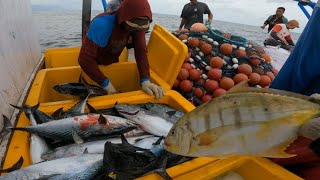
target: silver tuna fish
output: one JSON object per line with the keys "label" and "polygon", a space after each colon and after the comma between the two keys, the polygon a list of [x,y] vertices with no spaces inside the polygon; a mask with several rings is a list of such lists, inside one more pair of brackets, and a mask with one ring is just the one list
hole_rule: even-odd
{"label": "silver tuna fish", "polygon": [[173,125],[174,124],[165,119],[159,116],[155,115],[155,113],[153,113],[147,110],[142,110],[139,105],[121,104],[116,104],[115,107],[119,113],[128,119],[133,121],[139,125],[142,130],[154,135],[161,136],[166,136],[170,130]]}

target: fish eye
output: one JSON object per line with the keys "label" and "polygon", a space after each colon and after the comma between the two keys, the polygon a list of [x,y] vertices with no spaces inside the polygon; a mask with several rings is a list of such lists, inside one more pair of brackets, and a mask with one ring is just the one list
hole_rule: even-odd
{"label": "fish eye", "polygon": [[174,135],[175,133],[174,129],[171,133],[171,135]]}

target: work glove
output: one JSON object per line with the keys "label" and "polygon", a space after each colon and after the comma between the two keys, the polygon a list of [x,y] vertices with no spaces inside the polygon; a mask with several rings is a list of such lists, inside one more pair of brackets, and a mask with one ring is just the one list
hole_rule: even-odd
{"label": "work glove", "polygon": [[159,86],[158,86],[154,84],[149,81],[145,81],[140,85],[142,85],[142,89],[150,95],[153,95],[157,98],[155,99],[159,99],[163,97],[165,93],[165,90]]}
{"label": "work glove", "polygon": [[114,94],[118,92],[116,90],[110,81],[108,80],[110,79],[106,79],[102,84],[101,86],[106,90],[108,94]]}

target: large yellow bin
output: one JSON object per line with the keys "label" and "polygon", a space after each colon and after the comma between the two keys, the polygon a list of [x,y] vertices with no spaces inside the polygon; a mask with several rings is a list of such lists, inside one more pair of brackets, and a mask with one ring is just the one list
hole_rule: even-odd
{"label": "large yellow bin", "polygon": [[[187,46],[179,40],[168,31],[158,24],[156,24],[153,29],[148,43],[148,55],[150,67],[151,71],[152,70],[167,82],[170,87],[172,86],[177,76],[184,59],[187,53]],[[55,68],[73,66],[79,66],[78,61],[79,53],[81,48],[53,48],[45,51],[45,68]],[[126,62],[128,57],[126,48],[124,50],[119,59],[120,62]]]}
{"label": "large yellow bin", "polygon": [[[187,52],[187,46],[184,44],[169,32],[159,25],[155,25],[150,37],[148,45],[148,54],[149,58],[151,81],[166,89],[171,89],[178,74]],[[60,94],[53,89],[54,86],[59,84],[66,83],[77,82],[82,71],[80,66],[70,66],[68,67],[51,68],[40,70],[38,73],[34,81],[27,99],[26,104],[30,105],[39,103],[49,103],[53,102],[58,103],[62,103],[61,101],[71,100],[78,98],[73,96]],[[107,66],[100,66],[101,71],[109,78],[117,90],[123,93],[113,95],[107,95],[112,98],[144,93],[141,89],[139,82],[139,73],[135,62],[125,62],[121,63],[117,63]],[[62,60],[64,55],[67,59],[73,57],[77,56],[76,49],[71,48],[69,52],[57,57],[61,58]],[[53,60],[53,56],[49,56],[51,60],[51,64],[58,64],[62,65],[64,61]],[[86,79],[92,84],[96,84],[92,80],[85,75]],[[54,50],[48,50],[48,53],[53,52],[57,52]]]}
{"label": "large yellow bin", "polygon": [[[40,70],[37,75],[33,83],[27,98],[26,104],[33,105],[38,103],[60,104],[67,103],[71,100],[78,99],[79,97],[69,95],[61,94],[54,90],[53,87],[59,84],[73,82],[78,82],[80,75],[82,71],[79,66],[73,66],[71,67],[56,68],[46,69]],[[113,64],[109,66],[100,66],[101,71],[109,78],[117,90],[122,93],[104,96],[96,97],[92,98],[94,99],[117,98],[131,96],[145,93],[141,89],[139,82],[139,75],[137,67],[135,62],[126,62],[124,63],[119,63]],[[151,80],[155,83],[163,87],[168,89],[169,87],[158,75],[151,71]],[[84,77],[88,82],[88,83],[97,85],[84,73],[83,72]]]}
{"label": "large yellow bin", "polygon": [[[214,158],[197,158],[171,168],[167,169],[167,171],[172,178],[184,180],[203,179],[213,179],[216,177],[232,171],[236,172],[242,176],[246,180],[288,180],[286,179],[295,180],[300,180],[300,178],[288,171],[266,159],[249,156],[234,156],[221,160]],[[104,109],[113,107],[116,102],[121,103],[126,103],[135,104],[151,102],[152,103],[162,103],[185,112],[189,112],[195,108],[194,106],[178,93],[176,91],[168,90],[167,94],[161,100],[155,100],[154,97],[145,94],[141,94],[129,97],[106,98],[98,99],[89,99],[89,103],[94,107],[98,109]],[[24,159],[23,167],[30,165],[29,138],[29,133],[16,131],[13,135],[4,163],[4,168],[10,167],[22,156]],[[70,101],[63,104],[41,104],[39,109],[46,113],[50,114],[59,108],[64,107],[65,110],[73,106],[76,101]],[[24,114],[19,117],[17,127],[28,126],[29,121]],[[162,178],[156,174],[151,174],[147,176],[138,178],[142,180],[161,180]]]}
{"label": "large yellow bin", "polygon": [[[79,66],[78,59],[80,51],[80,47],[69,47],[67,48],[50,48],[46,50],[44,54],[45,56],[45,68],[55,68],[64,67],[75,66]],[[119,58],[119,62],[127,62],[128,58],[127,49],[125,48],[122,52]]]}

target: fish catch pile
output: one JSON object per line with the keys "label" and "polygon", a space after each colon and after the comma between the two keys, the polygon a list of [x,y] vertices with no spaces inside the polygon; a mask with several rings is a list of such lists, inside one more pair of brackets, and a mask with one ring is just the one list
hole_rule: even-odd
{"label": "fish catch pile", "polygon": [[252,42],[248,42],[245,38],[209,28],[200,23],[197,23],[192,26],[190,30],[184,29],[172,32],[173,34],[188,46],[188,53],[173,87],[176,90],[196,106],[222,95],[235,85],[242,81],[250,79],[250,86],[268,87],[274,78],[278,74],[278,70],[273,67],[271,57],[259,46]]}
{"label": "fish catch pile", "polygon": [[[226,93],[200,106],[188,113],[181,112],[166,105],[149,103],[141,104],[116,104],[110,109],[96,109],[87,102],[91,89],[86,89],[89,94],[65,112],[60,108],[50,116],[38,109],[39,105],[15,107],[23,111],[30,120],[31,125],[23,127],[13,127],[8,119],[4,116],[4,126],[0,133],[1,138],[11,131],[23,131],[31,133],[30,142],[30,156],[33,164],[21,169],[24,159],[20,158],[18,162],[9,168],[0,170],[0,173],[8,173],[0,177],[0,180],[23,179],[31,180],[38,179],[60,180],[75,179],[133,179],[155,172],[165,179],[171,179],[165,169],[191,160],[195,157],[206,157],[210,156],[225,157],[229,155],[254,155],[271,158],[287,158],[295,156],[284,151],[301,131],[306,131],[305,125],[311,119],[320,115],[320,101],[315,98],[275,89],[250,87],[249,80],[238,83]],[[238,173],[230,171],[221,175],[216,179],[244,179]],[[316,143],[309,147],[318,154],[319,150],[319,133],[315,131]],[[87,104],[90,112],[84,112]],[[90,87],[85,83],[86,88]]]}
{"label": "fish catch pile", "polygon": [[188,161],[193,158],[176,155],[164,150],[163,145],[164,136],[166,136],[174,123],[184,115],[184,113],[162,104],[154,104],[150,103],[133,105],[127,104],[116,104],[113,109],[101,110],[92,109],[89,114],[84,112],[87,101],[87,97],[82,99],[72,108],[65,112],[60,109],[55,112],[50,116],[38,109],[39,105],[33,107],[27,106],[20,107],[14,106],[14,107],[24,111],[26,115],[31,121],[31,125],[23,127],[13,127],[7,117],[3,117],[5,126],[1,132],[1,137],[12,131],[25,131],[31,133],[30,141],[30,154],[33,165],[20,169],[23,163],[22,157],[12,168],[0,171],[1,172],[12,172],[8,174],[0,177],[0,179],[96,179],[99,177],[114,179],[133,179],[152,172],[157,172],[167,179],[171,177],[165,172],[166,168]]}

